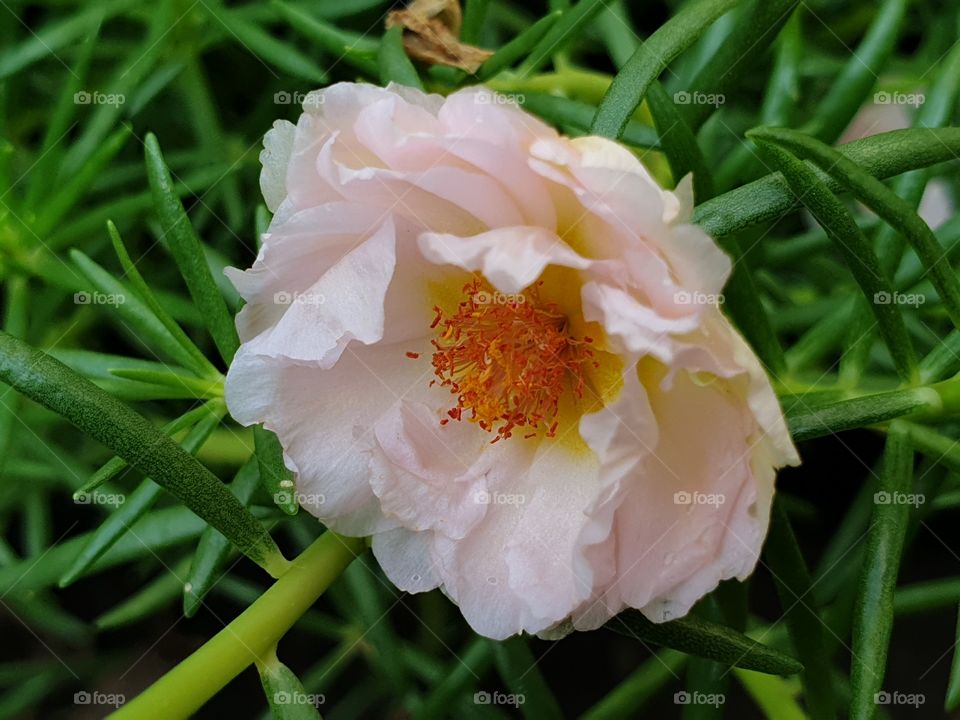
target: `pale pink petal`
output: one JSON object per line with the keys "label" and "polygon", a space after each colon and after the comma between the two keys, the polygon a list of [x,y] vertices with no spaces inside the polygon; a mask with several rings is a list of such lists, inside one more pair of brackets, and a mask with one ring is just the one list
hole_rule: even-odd
{"label": "pale pink petal", "polygon": [[432,534],[428,532],[415,532],[402,527],[378,533],[372,538],[372,551],[388,579],[401,590],[412,593],[424,592],[434,589],[440,585],[440,577],[436,575]]}
{"label": "pale pink petal", "polygon": [[[405,527],[415,530],[434,530],[450,538],[462,538],[485,514],[487,506],[478,500],[486,490],[486,477],[489,458],[482,457],[490,442],[490,435],[471,422],[452,422],[441,425],[448,404],[432,408],[422,403],[404,401],[392,407],[374,426],[378,447],[371,460],[371,484],[386,514],[399,518]],[[439,392],[432,397],[447,400]]]}
{"label": "pale pink petal", "polygon": [[286,180],[287,170],[293,150],[296,128],[292,123],[282,120],[277,120],[272,128],[264,137],[264,148],[259,157],[262,167],[260,179],[260,187],[267,206],[274,213],[287,195]]}
{"label": "pale pink petal", "polygon": [[579,256],[553,233],[543,228],[514,226],[494,230],[468,237],[437,233],[423,233],[417,239],[426,259],[438,264],[448,264],[470,271],[479,271],[501,292],[512,294],[519,293],[533,283],[549,264],[582,269],[589,267],[590,262]]}
{"label": "pale pink petal", "polygon": [[297,489],[304,507],[331,527],[346,534],[366,535],[399,526],[397,519],[385,516],[370,486],[370,459],[377,445],[373,427],[402,397],[428,389],[423,366],[404,357],[407,350],[427,350],[424,346],[399,345],[353,346],[330,370],[257,355],[245,344],[238,352],[228,373],[224,396],[232,415],[242,426],[261,422],[277,434],[284,448],[288,466],[297,473]]}
{"label": "pale pink petal", "polygon": [[252,353],[267,357],[314,363],[323,368],[333,367],[350,341],[356,341],[369,345],[381,340],[384,332],[384,301],[395,267],[395,232],[392,220],[388,219],[370,238],[346,254],[315,283],[302,293],[273,298],[276,304],[285,304],[287,309],[272,328],[261,333],[247,343]]}

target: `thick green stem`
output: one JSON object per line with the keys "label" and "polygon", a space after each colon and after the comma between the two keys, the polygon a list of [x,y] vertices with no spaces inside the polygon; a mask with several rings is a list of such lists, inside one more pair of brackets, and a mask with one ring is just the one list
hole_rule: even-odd
{"label": "thick green stem", "polygon": [[566,66],[563,70],[551,73],[542,73],[527,77],[504,73],[496,78],[485,82],[488,87],[502,93],[540,92],[545,93],[565,93],[589,102],[599,102],[609,87],[613,77],[605,73]]}
{"label": "thick green stem", "polygon": [[188,717],[248,666],[267,657],[280,639],[365,547],[363,538],[347,538],[328,531],[292,562],[288,570],[249,608],[199,649],[166,674],[131,702],[118,710],[111,716],[116,720],[155,718],[166,720]]}

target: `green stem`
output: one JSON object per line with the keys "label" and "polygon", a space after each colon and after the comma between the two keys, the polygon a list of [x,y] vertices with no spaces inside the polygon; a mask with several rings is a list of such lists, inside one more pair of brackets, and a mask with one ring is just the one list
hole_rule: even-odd
{"label": "green stem", "polygon": [[219,633],[133,700],[116,711],[111,717],[117,720],[152,718],[172,719],[189,717],[249,665],[268,659],[272,648],[365,547],[365,539],[343,537],[328,531],[292,562],[288,570],[257,601]]}
{"label": "green stem", "polygon": [[501,73],[498,77],[487,80],[485,84],[492,89],[502,93],[521,93],[525,91],[548,93],[563,93],[593,103],[599,102],[611,83],[612,77],[605,73],[566,66],[558,72],[542,73],[526,77]]}

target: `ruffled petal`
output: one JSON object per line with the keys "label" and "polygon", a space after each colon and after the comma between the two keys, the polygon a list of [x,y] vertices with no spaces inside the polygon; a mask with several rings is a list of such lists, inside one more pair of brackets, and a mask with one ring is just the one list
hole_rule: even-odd
{"label": "ruffled petal", "polygon": [[[473,423],[453,421],[441,426],[441,419],[447,416],[441,407],[405,401],[394,406],[377,421],[375,431],[378,446],[371,462],[371,483],[385,513],[400,519],[404,526],[412,530],[434,530],[451,538],[462,538],[485,514],[486,506],[482,501],[485,492],[489,457],[482,457],[490,441],[489,434]],[[433,396],[445,399],[440,392]]]}
{"label": "ruffled petal", "polygon": [[423,233],[418,238],[419,245],[425,257],[433,263],[451,265],[470,271],[478,271],[501,292],[511,294],[519,293],[533,283],[549,264],[581,269],[589,267],[591,262],[578,255],[553,233],[543,228],[520,226],[513,226],[494,230],[468,237],[437,233]]}
{"label": "ruffled petal", "polygon": [[[285,452],[286,465],[294,471],[302,506],[335,530],[350,535],[366,535],[399,526],[397,518],[385,516],[370,485],[370,459],[377,445],[373,427],[403,397],[427,390],[429,378],[422,365],[408,360],[405,355],[412,345],[353,346],[330,370],[258,355],[246,344],[240,348],[228,372],[224,395],[232,415],[242,426],[260,423],[277,433]],[[425,343],[414,350],[430,347]]]}
{"label": "ruffled petal", "polygon": [[372,550],[378,562],[390,581],[399,589],[410,593],[425,592],[436,588],[441,583],[435,569],[432,534],[428,532],[413,532],[402,527],[375,534],[372,540]]}
{"label": "ruffled petal", "polygon": [[349,342],[354,340],[370,345],[382,339],[384,331],[384,300],[395,269],[395,232],[392,220],[388,219],[370,238],[346,254],[312,286],[300,294],[284,293],[275,298],[274,303],[287,305],[287,309],[271,328],[256,336],[247,343],[249,351],[262,356],[313,363],[328,369],[337,361]]}

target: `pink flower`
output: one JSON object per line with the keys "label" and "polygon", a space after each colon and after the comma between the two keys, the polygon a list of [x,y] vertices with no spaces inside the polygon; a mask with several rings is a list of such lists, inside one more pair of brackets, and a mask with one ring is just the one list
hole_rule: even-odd
{"label": "pink flower", "polygon": [[309,95],[297,126],[279,120],[265,138],[261,187],[274,216],[257,260],[249,271],[227,271],[247,303],[236,320],[243,343],[228,374],[226,396],[233,417],[245,425],[262,422],[278,434],[304,507],[341,534],[372,536],[372,549],[389,578],[401,589],[416,593],[441,586],[478,633],[491,637],[595,628],[626,607],[638,608],[656,622],[683,615],[721,580],[751,574],[766,531],[776,468],[798,461],[772,388],[754,355],[717,307],[731,263],[710,238],[689,222],[692,199],[688,180],[672,192],[661,189],[627,148],[598,137],[568,139],[485,88],[469,88],[445,98],[404,88],[343,83]]}

